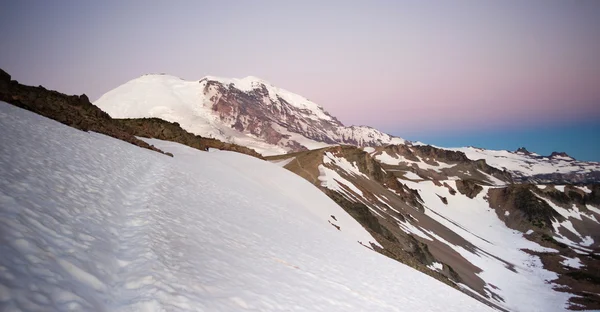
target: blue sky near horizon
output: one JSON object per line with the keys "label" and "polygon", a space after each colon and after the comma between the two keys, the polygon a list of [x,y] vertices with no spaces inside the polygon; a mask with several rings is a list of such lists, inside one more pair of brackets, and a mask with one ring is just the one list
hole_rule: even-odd
{"label": "blue sky near horizon", "polygon": [[415,133],[403,138],[413,141],[420,141],[427,144],[444,147],[458,147],[471,146],[489,149],[514,151],[520,147],[524,147],[531,152],[546,156],[554,152],[565,152],[575,159],[585,161],[600,161],[600,125],[597,120],[591,120],[570,124],[557,124],[533,127],[518,127],[499,129],[489,129],[481,131],[476,130],[466,132],[425,134]]}
{"label": "blue sky near horizon", "polygon": [[600,42],[600,1],[531,0],[430,2],[411,0],[252,1],[234,0],[210,1],[195,0],[165,1],[129,0],[82,1],[68,0],[5,0],[0,11],[0,67],[22,83],[42,86],[72,94],[86,94],[93,100],[127,81],[148,73],[167,73],[194,81],[208,75],[231,77],[257,76],[278,86],[306,97],[322,106],[346,125],[368,125],[404,138],[442,146],[473,145],[497,149],[512,149],[522,145],[543,154],[556,150],[566,152],[577,158],[600,161]]}

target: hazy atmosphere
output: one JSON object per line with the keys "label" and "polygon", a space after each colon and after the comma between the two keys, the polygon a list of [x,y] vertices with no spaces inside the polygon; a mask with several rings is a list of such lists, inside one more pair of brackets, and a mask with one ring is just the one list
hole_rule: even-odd
{"label": "hazy atmosphere", "polygon": [[521,145],[542,154],[563,150],[578,159],[600,161],[600,60],[600,1],[464,1],[432,5],[419,1],[122,1],[4,1],[0,13],[1,41],[0,66],[20,82],[74,94],[86,94],[93,100],[127,81],[147,73],[168,73],[189,80],[196,80],[208,75],[227,77],[257,76],[277,86],[302,95],[319,104],[345,124],[368,125],[407,139],[448,147],[470,145],[499,149],[515,149]]}

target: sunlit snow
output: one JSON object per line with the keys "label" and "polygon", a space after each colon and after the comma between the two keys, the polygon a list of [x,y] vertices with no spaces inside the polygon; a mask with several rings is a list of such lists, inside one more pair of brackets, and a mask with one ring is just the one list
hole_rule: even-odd
{"label": "sunlit snow", "polygon": [[571,258],[563,256],[560,256],[565,259],[562,261],[561,262],[562,265],[570,267],[575,269],[579,269],[583,267],[584,266],[580,259],[576,257],[575,258]]}

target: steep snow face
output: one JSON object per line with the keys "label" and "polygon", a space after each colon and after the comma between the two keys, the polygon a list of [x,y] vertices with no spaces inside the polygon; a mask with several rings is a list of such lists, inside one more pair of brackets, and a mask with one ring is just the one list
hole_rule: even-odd
{"label": "steep snow face", "polygon": [[489,150],[472,147],[464,147],[462,148],[451,148],[447,150],[462,151],[469,159],[474,160],[484,159],[488,165],[501,169],[505,169],[511,173],[517,180],[529,180],[532,182],[544,182],[565,181],[570,183],[585,182],[589,183],[600,182],[600,163],[596,162],[586,162],[578,161],[568,156],[557,154],[547,157],[540,156],[534,153],[511,152],[504,150]]}
{"label": "steep snow face", "polygon": [[373,238],[337,205],[309,183],[274,164],[232,152],[202,152],[175,143],[147,140],[154,145],[176,155],[172,158],[99,134],[82,132],[18,108],[0,102],[0,128],[3,132],[0,165],[0,304],[1,310],[88,311],[278,311],[287,310],[334,311],[488,311],[488,307],[450,287],[365,247]]}
{"label": "steep snow face", "polygon": [[167,75],[146,75],[130,81],[104,95],[94,103],[115,118],[127,118],[156,117],[179,123],[183,128],[198,135],[207,136],[253,148],[263,155],[283,154],[284,152],[318,148],[341,143],[362,146],[374,146],[406,143],[403,139],[390,136],[370,127],[346,127],[317,104],[301,96],[277,87],[256,77],[248,77],[240,79],[231,79],[208,76],[198,81],[185,81],[179,78]]}

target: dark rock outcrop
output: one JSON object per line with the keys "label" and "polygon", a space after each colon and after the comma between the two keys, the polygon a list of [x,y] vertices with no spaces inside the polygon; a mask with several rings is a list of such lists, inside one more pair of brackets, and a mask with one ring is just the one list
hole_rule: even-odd
{"label": "dark rock outcrop", "polygon": [[472,199],[473,198],[479,194],[483,189],[483,187],[479,185],[476,181],[472,180],[457,180],[456,183],[457,190],[462,194]]}
{"label": "dark rock outcrop", "polygon": [[562,157],[563,158],[573,158],[570,156],[565,152],[557,152],[555,151],[554,153],[553,151],[549,157],[550,158]]}
{"label": "dark rock outcrop", "polygon": [[37,87],[23,85],[11,79],[11,75],[0,69],[0,100],[49,118],[57,121],[69,126],[85,131],[92,131],[107,135],[130,143],[135,145],[162,153],[165,153],[137,138],[127,130],[128,129],[113,119],[106,113],[91,103],[85,94],[79,96],[75,95],[67,95],[54,91],[48,90],[41,86]]}
{"label": "dark rock outcrop", "polygon": [[534,185],[517,185],[515,184],[502,189],[503,197],[507,198],[514,208],[522,212],[531,224],[539,228],[550,228],[553,220],[563,221],[564,217],[557,212],[544,201],[538,198],[534,193]]}
{"label": "dark rock outcrop", "polygon": [[516,153],[521,153],[527,155],[531,155],[532,153],[528,151],[525,147],[521,147],[516,150]]}
{"label": "dark rock outcrop", "polygon": [[215,139],[201,137],[188,132],[181,128],[178,123],[170,122],[156,118],[141,118],[139,119],[114,119],[126,127],[130,132],[136,136],[152,138],[176,142],[201,150],[208,150],[208,148],[212,148],[237,152],[249,155],[261,159],[264,157],[252,149],[238,145],[229,143],[225,143]]}

